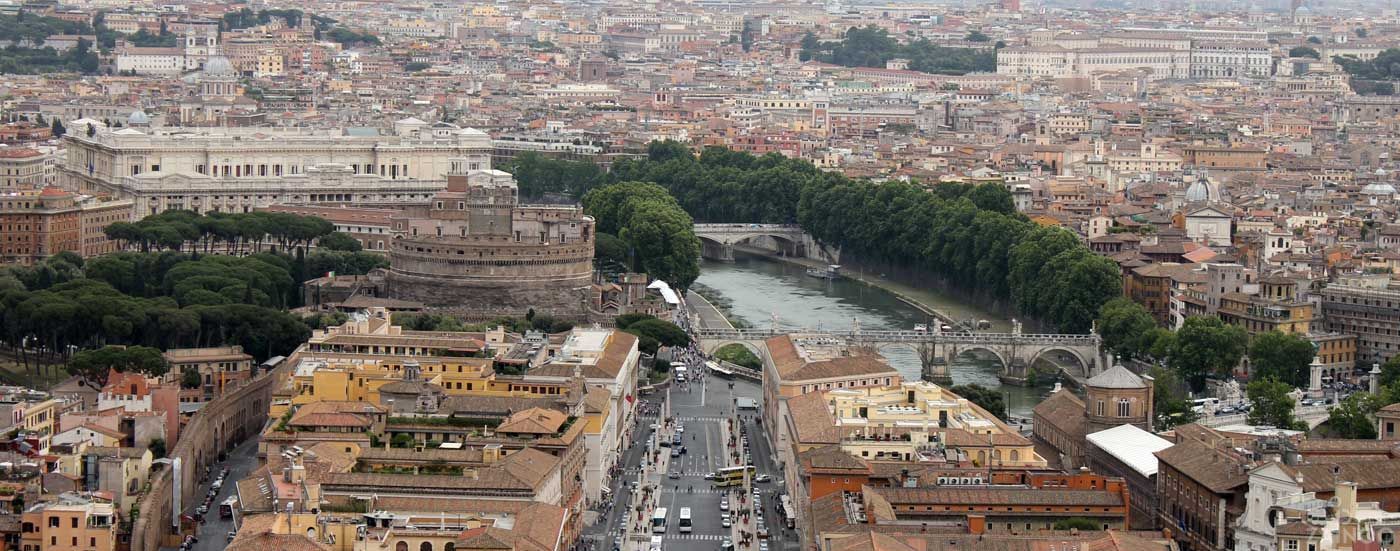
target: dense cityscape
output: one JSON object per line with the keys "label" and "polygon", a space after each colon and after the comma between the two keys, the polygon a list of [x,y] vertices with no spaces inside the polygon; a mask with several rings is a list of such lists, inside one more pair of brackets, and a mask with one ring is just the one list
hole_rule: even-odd
{"label": "dense cityscape", "polygon": [[1384,551],[1400,546],[1400,14],[1393,2],[1345,0],[831,0],[557,1],[0,0],[0,551]]}

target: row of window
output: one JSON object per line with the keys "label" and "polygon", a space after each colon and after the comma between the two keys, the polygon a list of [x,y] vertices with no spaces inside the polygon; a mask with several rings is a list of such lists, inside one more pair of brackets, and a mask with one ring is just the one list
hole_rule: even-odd
{"label": "row of window", "polygon": [[[832,383],[828,383],[808,385],[802,385],[802,391],[804,394],[814,392],[820,390],[829,390],[833,388],[847,388],[847,382],[842,382]],[[880,378],[873,379],[850,381],[849,388],[855,388],[881,385]],[[891,384],[891,378],[887,377],[883,379],[883,385],[887,386]]]}

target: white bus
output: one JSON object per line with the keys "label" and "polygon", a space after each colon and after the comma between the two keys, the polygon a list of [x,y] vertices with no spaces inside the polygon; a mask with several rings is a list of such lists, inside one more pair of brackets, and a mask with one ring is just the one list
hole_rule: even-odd
{"label": "white bus", "polygon": [[679,531],[682,533],[688,533],[692,531],[693,526],[691,516],[691,509],[688,507],[684,507],[680,509],[679,518]]}
{"label": "white bus", "polygon": [[652,533],[663,534],[667,532],[667,516],[668,512],[665,507],[660,507],[655,510],[652,519]]}

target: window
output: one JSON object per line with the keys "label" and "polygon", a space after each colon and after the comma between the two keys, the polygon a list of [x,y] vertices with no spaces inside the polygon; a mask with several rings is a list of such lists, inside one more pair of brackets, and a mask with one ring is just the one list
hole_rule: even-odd
{"label": "window", "polygon": [[1129,417],[1131,412],[1130,403],[1128,400],[1121,400],[1121,398],[1118,402],[1118,417]]}
{"label": "window", "polygon": [[1285,549],[1288,551],[1298,551],[1299,547],[1299,542],[1295,539],[1289,539],[1285,541]]}
{"label": "window", "polygon": [[418,549],[421,551],[433,551],[433,545],[429,542],[423,542]]}
{"label": "window", "polygon": [[1097,415],[1101,416],[1105,416],[1105,404],[1103,400],[1098,400],[1096,403],[1096,407]]}
{"label": "window", "polygon": [[51,517],[49,520],[49,527],[54,528],[58,528],[60,525],[60,519],[57,517]]}
{"label": "window", "polygon": [[401,541],[396,544],[395,549],[397,551],[408,551],[408,543]]}

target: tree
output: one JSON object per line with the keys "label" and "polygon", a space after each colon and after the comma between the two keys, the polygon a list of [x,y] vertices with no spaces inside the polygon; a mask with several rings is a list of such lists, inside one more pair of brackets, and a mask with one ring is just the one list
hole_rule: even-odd
{"label": "tree", "polygon": [[1148,311],[1137,303],[1124,297],[1118,297],[1107,302],[1101,307],[1098,320],[1098,331],[1103,339],[1104,346],[1117,355],[1128,359],[1148,356],[1157,335],[1154,331],[1157,327],[1156,321]]}
{"label": "tree", "polygon": [[1007,408],[1002,393],[974,383],[954,386],[949,389],[952,393],[969,400],[1002,420],[1007,420]]}
{"label": "tree", "polygon": [[630,313],[617,316],[614,320],[615,326],[619,329],[626,329],[636,323],[647,320],[656,319],[655,316],[641,313]]}
{"label": "tree", "polygon": [[626,267],[630,264],[628,244],[616,236],[608,233],[598,232],[595,237],[595,252],[594,261],[601,266],[617,265]]}
{"label": "tree", "polygon": [[982,210],[995,212],[1006,215],[1011,215],[1016,213],[1013,197],[1005,185],[998,183],[985,183],[976,186],[969,192],[968,196],[976,207]]}
{"label": "tree", "polygon": [[122,347],[118,346],[107,346],[99,349],[80,351],[69,361],[68,368],[69,373],[99,384],[105,384],[108,373],[112,370],[119,372],[134,372],[153,377],[162,376],[168,369],[168,364],[159,349],[143,346]]}
{"label": "tree", "polygon": [[1255,335],[1249,349],[1248,355],[1251,367],[1251,378],[1265,378],[1284,382],[1296,388],[1306,388],[1310,381],[1310,365],[1316,353],[1314,346],[1311,341],[1299,335],[1270,331]]}
{"label": "tree", "polygon": [[341,232],[334,232],[317,240],[318,246],[324,249],[337,251],[356,252],[362,250],[362,244],[357,240],[345,233]]}
{"label": "tree", "polygon": [[1202,391],[1206,377],[1228,375],[1245,353],[1248,337],[1243,329],[1234,325],[1226,324],[1216,317],[1192,317],[1185,320],[1181,329],[1177,331],[1168,354],[1168,364],[1182,375],[1193,390]]}
{"label": "tree", "polygon": [[185,389],[198,389],[202,384],[202,377],[198,370],[190,368],[192,369],[185,369],[181,374],[181,387]]}
{"label": "tree", "polygon": [[1250,424],[1270,426],[1285,429],[1307,430],[1306,424],[1293,418],[1296,402],[1290,394],[1294,389],[1286,383],[1268,379],[1258,379],[1250,382],[1246,388],[1246,393],[1252,407],[1247,419]]}
{"label": "tree", "polygon": [[1199,416],[1192,408],[1192,404],[1186,399],[1185,388],[1182,380],[1174,371],[1158,366],[1154,366],[1148,370],[1148,375],[1153,381],[1153,394],[1154,428],[1159,431],[1164,431],[1180,425],[1195,422]]}
{"label": "tree", "polygon": [[629,325],[624,331],[638,336],[654,339],[660,344],[669,347],[681,347],[688,346],[692,340],[686,332],[671,322],[659,319],[653,318],[635,322]]}
{"label": "tree", "polygon": [[1322,44],[1322,40],[1316,36],[1310,36],[1305,40],[1311,44]]}
{"label": "tree", "polygon": [[404,67],[405,71],[410,72],[417,72],[425,70],[433,66],[429,63],[423,62],[409,62]]}
{"label": "tree", "polygon": [[1320,59],[1320,54],[1316,49],[1306,46],[1297,46],[1289,50],[1288,55],[1295,58],[1307,57],[1315,59]]}
{"label": "tree", "polygon": [[1366,28],[1358,27],[1354,31],[1358,38],[1366,38],[1368,35],[1368,31]]}
{"label": "tree", "polygon": [[152,453],[153,459],[160,459],[166,457],[167,453],[167,446],[166,441],[162,438],[155,438],[150,441],[148,448]]}
{"label": "tree", "polygon": [[757,370],[762,369],[762,360],[745,346],[736,343],[723,346],[715,351],[714,355],[717,359],[752,369]]}
{"label": "tree", "polygon": [[1383,364],[1381,366],[1380,381],[1380,385],[1387,387],[1394,385],[1400,381],[1400,355],[1394,355]]}
{"label": "tree", "polygon": [[1341,438],[1356,439],[1375,439],[1377,435],[1377,428],[1374,421],[1370,417],[1379,407],[1380,397],[1374,396],[1364,393],[1354,393],[1343,400],[1329,412],[1327,425],[1331,432]]}
{"label": "tree", "polygon": [[1091,519],[1080,517],[1069,517],[1055,522],[1053,529],[1063,531],[1073,530],[1086,531],[1098,531],[1102,530],[1102,525]]}
{"label": "tree", "polygon": [[66,128],[61,123],[59,119],[56,117],[52,119],[51,129],[51,133],[55,138],[63,136],[66,132]]}
{"label": "tree", "polygon": [[967,41],[974,42],[990,42],[992,38],[979,30],[971,30],[965,38]]}

